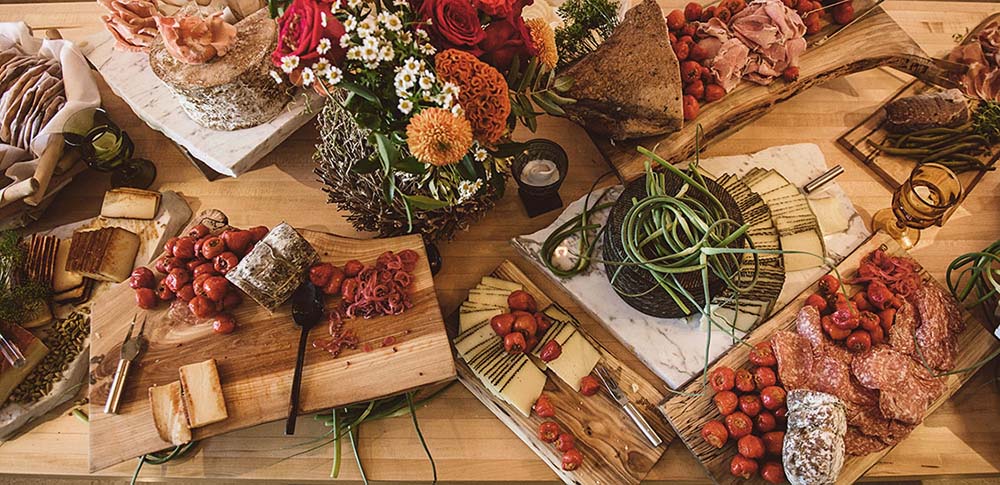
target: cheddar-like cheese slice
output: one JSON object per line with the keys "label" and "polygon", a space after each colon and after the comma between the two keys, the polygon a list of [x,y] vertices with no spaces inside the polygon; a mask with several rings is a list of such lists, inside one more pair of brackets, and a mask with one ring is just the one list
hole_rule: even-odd
{"label": "cheddar-like cheese slice", "polygon": [[181,385],[179,381],[175,381],[166,385],[150,387],[148,393],[154,425],[161,439],[176,446],[190,442],[192,437],[183,401]]}
{"label": "cheddar-like cheese slice", "polygon": [[184,403],[190,428],[196,428],[224,420],[228,416],[215,359],[210,359],[199,363],[186,365],[179,368],[180,382],[183,392]]}

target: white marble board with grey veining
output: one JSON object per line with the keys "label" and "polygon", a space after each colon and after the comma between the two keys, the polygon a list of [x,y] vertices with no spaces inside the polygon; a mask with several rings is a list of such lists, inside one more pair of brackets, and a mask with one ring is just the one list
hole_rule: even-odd
{"label": "white marble board with grey veining", "polygon": [[[584,202],[582,198],[569,205],[556,221],[540,231],[513,239],[512,244],[545,273],[561,285],[593,316],[599,321],[646,365],[672,388],[679,388],[701,373],[705,365],[706,332],[699,323],[699,314],[687,318],[671,319],[651,317],[632,308],[617,295],[606,278],[602,264],[595,262],[586,272],[565,280],[552,274],[541,263],[539,252],[541,245],[553,230],[582,211]],[[754,167],[777,170],[791,182],[800,187],[827,170],[824,157],[818,146],[811,143],[773,147],[754,154],[708,158],[701,160],[700,167],[713,176],[731,173],[741,176]],[[838,184],[833,181],[807,198],[833,197],[839,200],[842,213],[849,221],[849,230],[824,236],[828,257],[838,262],[859,247],[870,235],[862,219]],[[818,266],[812,269],[787,273],[782,291],[774,308],[775,313],[828,270]],[[732,337],[722,329],[712,329],[708,361],[713,361],[734,345]],[[603,201],[615,201],[623,186],[618,185],[597,190],[591,197],[591,206],[598,197]],[[575,254],[576,238],[565,241],[566,253]],[[591,222],[603,224],[608,214],[606,210],[592,217]],[[594,259],[600,259],[601,248],[599,240]]]}
{"label": "white marble board with grey veining", "polygon": [[[235,177],[249,170],[295,131],[311,119],[322,105],[322,98],[311,91],[302,91],[309,94],[297,94],[280,115],[271,121],[254,127],[231,131],[219,131],[200,126],[187,116],[168,87],[161,82],[149,67],[148,56],[143,53],[125,52],[114,49],[115,41],[109,33],[102,30],[80,46],[83,53],[98,70],[114,93],[123,99],[143,121],[187,150],[191,155],[222,175]],[[311,107],[306,107],[306,99]]]}

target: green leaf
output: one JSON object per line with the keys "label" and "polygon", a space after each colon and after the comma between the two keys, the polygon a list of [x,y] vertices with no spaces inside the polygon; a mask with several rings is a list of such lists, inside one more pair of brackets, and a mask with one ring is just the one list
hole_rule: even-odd
{"label": "green leaf", "polygon": [[552,85],[554,89],[560,92],[564,93],[570,90],[575,83],[575,79],[571,77],[567,76],[558,76]]}
{"label": "green leaf", "polygon": [[508,158],[520,154],[526,145],[525,143],[511,142],[507,143],[498,144],[495,150],[489,150],[489,153],[495,158]]}
{"label": "green leaf", "polygon": [[462,158],[458,166],[458,171],[464,180],[474,181],[477,178],[475,166],[473,158],[471,154],[468,154]]}
{"label": "green leaf", "polygon": [[419,195],[409,195],[403,194],[403,198],[413,207],[423,210],[433,210],[443,208],[448,206],[449,202],[442,201],[425,196]]}
{"label": "green leaf", "polygon": [[535,102],[540,107],[548,114],[556,116],[565,116],[566,114],[564,110],[560,106],[539,93],[532,93],[531,97]]}
{"label": "green leaf", "polygon": [[502,198],[505,192],[506,183],[506,179],[502,174],[497,174],[489,178],[489,183],[497,193],[498,198]]}
{"label": "green leaf", "polygon": [[357,161],[353,164],[351,169],[356,173],[363,174],[371,173],[378,169],[381,165],[378,160],[376,160],[374,156],[366,158]]}
{"label": "green leaf", "polygon": [[391,174],[387,174],[387,176],[383,178],[382,185],[383,194],[387,202],[390,202],[394,199],[396,190],[395,183],[395,178]]}
{"label": "green leaf", "polygon": [[427,171],[427,166],[419,161],[414,157],[410,156],[403,159],[396,163],[395,168],[403,172],[419,175],[424,175]]}
{"label": "green leaf", "polygon": [[534,133],[537,129],[537,119],[535,116],[531,116],[526,118],[525,123],[527,127],[530,131]]}
{"label": "green leaf", "polygon": [[381,102],[373,92],[366,88],[360,85],[350,81],[342,80],[337,86],[350,92],[354,93],[371,102],[381,106]]}
{"label": "green leaf", "polygon": [[516,84],[519,80],[521,73],[521,62],[518,54],[515,54],[512,60],[510,69],[508,73],[507,80],[508,86],[512,86]]}
{"label": "green leaf", "polygon": [[399,161],[399,153],[398,148],[385,134],[376,132],[372,134],[375,139],[377,150],[382,161],[383,167],[388,174],[390,167],[394,167]]}
{"label": "green leaf", "polygon": [[524,77],[520,81],[517,86],[516,90],[519,94],[523,92],[525,88],[529,86],[533,83],[536,73],[538,66],[538,62],[537,57],[533,57],[529,63],[526,71]]}
{"label": "green leaf", "polygon": [[576,103],[576,100],[571,98],[561,96],[551,91],[545,91],[542,95],[547,99],[560,106],[570,104]]}
{"label": "green leaf", "polygon": [[355,122],[361,127],[370,130],[377,130],[382,119],[379,116],[373,113],[363,112],[355,112]]}

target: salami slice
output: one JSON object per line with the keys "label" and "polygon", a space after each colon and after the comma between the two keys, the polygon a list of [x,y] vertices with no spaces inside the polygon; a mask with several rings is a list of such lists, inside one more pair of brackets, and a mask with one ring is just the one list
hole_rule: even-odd
{"label": "salami slice", "polygon": [[812,371],[813,361],[812,350],[808,340],[795,332],[785,331],[777,331],[772,338],[772,346],[778,365],[778,375],[785,389],[789,390],[812,387]]}
{"label": "salami slice", "polygon": [[817,349],[831,343],[824,333],[821,326],[821,317],[817,309],[811,306],[804,306],[797,315],[796,326],[797,333],[806,338],[813,348]]}
{"label": "salami slice", "polygon": [[917,352],[917,359],[923,361],[933,369],[946,371],[954,368],[954,360],[957,353],[957,333],[951,330],[962,328],[961,316],[955,307],[948,302],[951,297],[943,294],[942,290],[932,283],[926,283],[913,295],[912,300],[919,316],[920,323],[915,332],[918,347]]}
{"label": "salami slice", "polygon": [[915,330],[917,326],[915,308],[908,302],[904,302],[896,312],[894,322],[889,331],[889,345],[895,350],[903,354],[915,356],[915,348],[913,339]]}
{"label": "salami slice", "polygon": [[889,446],[877,437],[864,434],[860,431],[858,427],[850,426],[844,436],[845,450],[848,455],[859,456],[865,455],[879,451]]}
{"label": "salami slice", "polygon": [[852,369],[861,384],[871,389],[879,389],[879,409],[886,418],[898,420],[910,424],[919,424],[931,402],[938,397],[943,390],[943,384],[910,357],[884,346],[879,346],[864,354],[857,356],[852,364]]}

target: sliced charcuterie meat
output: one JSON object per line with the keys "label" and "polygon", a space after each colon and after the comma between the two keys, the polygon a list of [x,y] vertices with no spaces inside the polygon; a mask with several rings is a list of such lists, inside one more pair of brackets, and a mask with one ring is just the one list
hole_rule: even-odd
{"label": "sliced charcuterie meat", "polygon": [[880,451],[888,446],[888,445],[875,436],[867,435],[861,432],[858,427],[850,426],[844,438],[845,446],[845,451],[848,455],[861,456]]}
{"label": "sliced charcuterie meat", "polygon": [[872,393],[859,385],[856,380],[851,378],[851,368],[850,360],[845,361],[841,359],[835,347],[831,346],[813,362],[813,371],[814,389],[823,392],[835,395],[844,401],[864,406],[874,405],[876,401]]}
{"label": "sliced charcuterie meat", "polygon": [[796,320],[796,330],[798,334],[806,338],[814,349],[819,349],[828,344],[832,343],[824,333],[821,326],[821,317],[817,309],[811,306],[805,306],[798,312]]}
{"label": "sliced charcuterie meat", "polygon": [[851,368],[861,384],[870,389],[879,389],[879,409],[886,418],[898,420],[908,423],[915,424],[921,421],[929,406],[943,391],[943,384],[925,369],[908,356],[887,347],[881,346],[855,358]]}
{"label": "sliced charcuterie meat", "polygon": [[812,372],[813,360],[812,349],[807,339],[797,333],[788,331],[777,331],[772,338],[772,346],[778,365],[778,375],[785,389],[789,390],[812,387]]}
{"label": "sliced charcuterie meat", "polygon": [[936,370],[948,371],[954,367],[954,362],[958,347],[958,334],[965,328],[961,313],[950,295],[945,294],[935,283],[925,282],[911,298],[919,316],[919,325],[915,332],[918,347],[916,351],[916,358]]}
{"label": "sliced charcuterie meat", "polygon": [[908,302],[904,302],[897,311],[893,324],[889,331],[889,345],[895,350],[903,354],[915,356],[914,334],[917,324],[917,319],[915,308]]}

